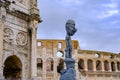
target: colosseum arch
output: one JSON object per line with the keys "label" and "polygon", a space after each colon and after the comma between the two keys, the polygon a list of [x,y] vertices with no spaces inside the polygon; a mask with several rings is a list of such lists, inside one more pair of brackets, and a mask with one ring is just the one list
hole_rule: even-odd
{"label": "colosseum arch", "polygon": [[113,71],[117,70],[115,68],[115,63],[113,62],[111,62],[111,70]]}
{"label": "colosseum arch", "polygon": [[57,66],[57,72],[60,73],[61,69],[65,68],[64,67],[64,61],[61,57],[59,60],[59,62]]}
{"label": "colosseum arch", "polygon": [[78,69],[80,70],[84,70],[84,60],[83,59],[79,59],[78,64]]}
{"label": "colosseum arch", "polygon": [[97,60],[96,63],[96,70],[102,70],[102,65],[100,60]]}
{"label": "colosseum arch", "polygon": [[104,62],[104,69],[105,71],[109,71],[109,63],[106,59]]}
{"label": "colosseum arch", "polygon": [[9,80],[17,79],[21,79],[22,77],[22,62],[21,61],[17,56],[13,55],[14,56],[10,56],[5,60],[4,65],[4,69],[3,74],[5,77],[5,79],[11,79]]}
{"label": "colosseum arch", "polygon": [[90,58],[87,62],[88,71],[89,70],[93,70],[93,62]]}
{"label": "colosseum arch", "polygon": [[37,74],[38,76],[42,76],[41,73],[42,75],[43,63],[43,62],[41,58],[37,58]]}
{"label": "colosseum arch", "polygon": [[46,71],[53,71],[53,68],[54,62],[52,58],[48,58],[46,61]]}
{"label": "colosseum arch", "polygon": [[120,62],[117,62],[117,68],[119,72],[120,70]]}

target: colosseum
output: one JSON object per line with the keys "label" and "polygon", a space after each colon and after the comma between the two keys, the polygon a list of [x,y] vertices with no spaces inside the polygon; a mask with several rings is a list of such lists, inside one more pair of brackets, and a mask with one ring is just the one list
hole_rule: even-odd
{"label": "colosseum", "polygon": [[[107,52],[97,51],[85,50],[81,50],[79,44],[77,40],[72,40],[73,53],[72,54],[74,59],[76,60],[75,67],[77,75],[77,80],[120,80],[120,54],[118,54]],[[65,44],[65,40],[44,40],[40,39],[42,40],[37,40],[37,58],[36,56],[37,62],[37,76],[42,80],[59,80],[60,75],[57,71],[57,66],[66,65],[61,61],[64,61],[65,55],[65,50],[66,46]]]}
{"label": "colosseum", "polygon": [[[0,80],[59,80],[60,75],[59,73],[60,69],[57,67],[61,67],[60,66],[65,68],[64,60],[65,56],[65,49],[66,45],[65,44],[65,40],[56,40],[38,39],[36,38],[36,34],[38,26],[38,23],[42,22],[42,21],[39,14],[39,10],[37,6],[37,0],[0,0]],[[82,50],[81,49],[79,44],[77,40],[73,40],[72,42],[73,50],[72,54],[74,59],[76,60],[75,67],[77,75],[76,74],[76,79],[79,80],[120,80],[120,54],[107,52],[98,51]]]}

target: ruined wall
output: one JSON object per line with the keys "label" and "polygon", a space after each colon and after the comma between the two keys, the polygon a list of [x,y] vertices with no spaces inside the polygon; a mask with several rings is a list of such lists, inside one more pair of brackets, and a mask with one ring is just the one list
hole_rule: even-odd
{"label": "ruined wall", "polygon": [[[79,44],[77,40],[73,40],[72,42],[73,52],[73,58],[76,60],[75,67],[77,74],[77,80],[110,80],[119,80],[120,78],[120,55],[118,54],[106,52],[97,51],[83,50],[80,49]],[[37,40],[37,59],[36,57],[37,63],[37,75],[40,79],[45,80],[59,80],[59,76],[60,76],[58,72],[57,71],[57,67],[60,63],[61,58],[63,61],[65,57],[65,46],[66,48],[65,40],[44,40],[40,39],[42,40]],[[56,54],[64,54],[62,55],[56,56],[58,55]],[[64,63],[64,67],[65,69],[65,65]]]}

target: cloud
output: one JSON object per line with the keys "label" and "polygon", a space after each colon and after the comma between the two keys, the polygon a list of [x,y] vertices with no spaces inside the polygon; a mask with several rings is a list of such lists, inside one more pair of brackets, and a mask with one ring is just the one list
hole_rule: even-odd
{"label": "cloud", "polygon": [[119,12],[120,8],[119,3],[120,5],[120,0],[119,2],[108,0],[52,0],[54,1],[46,0],[38,0],[39,3],[38,3],[40,10],[40,15],[43,21],[43,22],[39,24],[39,27],[37,33],[37,37],[40,39],[65,39],[66,32],[65,31],[65,24],[66,20],[70,18],[75,20],[76,24],[76,28],[78,29],[77,33],[72,37],[72,39],[76,39],[79,41],[81,49],[99,50],[106,51],[115,52],[119,52],[120,50],[120,44],[119,46],[120,40],[119,36],[120,32],[120,26],[119,28],[120,22],[120,14]]}
{"label": "cloud", "polygon": [[113,16],[117,14],[119,14],[119,10],[115,9],[117,10],[110,10],[102,11],[100,15],[97,16],[97,18],[102,19],[107,18]]}
{"label": "cloud", "polygon": [[60,3],[64,5],[77,5],[82,3],[82,0],[59,0],[59,4]]}

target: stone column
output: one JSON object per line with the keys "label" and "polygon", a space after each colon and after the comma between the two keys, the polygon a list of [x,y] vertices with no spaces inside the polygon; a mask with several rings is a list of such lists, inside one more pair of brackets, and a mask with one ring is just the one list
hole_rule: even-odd
{"label": "stone column", "polygon": [[46,48],[42,48],[42,52],[43,62],[43,68],[42,72],[43,70],[42,80],[46,80],[46,54],[45,56],[46,52]]}
{"label": "stone column", "polygon": [[37,23],[35,22],[38,22],[34,20],[30,22],[32,23],[30,25],[32,33],[31,34],[32,39],[31,40],[31,76],[33,80],[35,80],[37,76],[37,64],[36,55],[37,54],[36,47],[36,43],[37,45],[36,41],[37,43],[36,38],[36,31]]}
{"label": "stone column", "polygon": [[111,66],[111,62],[109,62],[109,71],[111,72],[112,71]]}
{"label": "stone column", "polygon": [[3,54],[3,28],[4,24],[3,21],[0,20],[0,80],[2,76],[3,78],[3,61],[2,63],[3,56],[2,58]]}
{"label": "stone column", "polygon": [[85,58],[84,63],[84,68],[85,66],[84,70],[87,71],[88,71],[88,69],[87,60]]}
{"label": "stone column", "polygon": [[57,60],[54,60],[54,80],[57,80],[58,79],[57,72]]}
{"label": "stone column", "polygon": [[96,71],[96,60],[93,60],[93,71]]}
{"label": "stone column", "polygon": [[4,7],[0,7],[0,79],[4,79],[3,74],[3,72],[4,64],[2,60],[3,60],[3,41],[4,35],[3,37],[4,33],[3,31],[5,19],[6,13],[6,9]]}
{"label": "stone column", "polygon": [[78,77],[82,75],[79,75],[80,71],[79,73],[78,66],[78,60],[76,60],[75,64],[76,76],[76,80],[77,80],[80,78]]}
{"label": "stone column", "polygon": [[102,69],[102,71],[105,71],[104,66],[104,61],[101,61]]}
{"label": "stone column", "polygon": [[57,48],[53,48],[54,58],[54,80],[57,80],[58,79],[57,66],[58,65],[56,56],[57,50]]}
{"label": "stone column", "polygon": [[115,63],[115,68],[116,72],[118,72],[117,63],[116,61]]}

